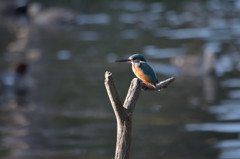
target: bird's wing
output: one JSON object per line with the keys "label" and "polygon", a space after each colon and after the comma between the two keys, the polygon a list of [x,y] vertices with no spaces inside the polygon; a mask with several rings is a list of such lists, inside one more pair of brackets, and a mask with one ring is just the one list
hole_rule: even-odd
{"label": "bird's wing", "polygon": [[149,76],[151,78],[152,82],[157,83],[158,83],[158,81],[155,73],[151,67],[148,63],[141,63],[140,67],[141,67],[144,73],[145,74]]}

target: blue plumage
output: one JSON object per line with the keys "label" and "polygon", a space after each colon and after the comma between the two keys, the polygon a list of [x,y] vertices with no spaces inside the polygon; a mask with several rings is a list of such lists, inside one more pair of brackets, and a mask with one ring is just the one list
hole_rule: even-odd
{"label": "blue plumage", "polygon": [[140,79],[146,84],[149,84],[156,88],[156,86],[158,82],[156,75],[151,67],[147,62],[143,55],[139,54],[134,54],[127,59],[119,60],[116,61],[119,62],[125,62],[130,61],[132,64],[132,69],[135,75]]}

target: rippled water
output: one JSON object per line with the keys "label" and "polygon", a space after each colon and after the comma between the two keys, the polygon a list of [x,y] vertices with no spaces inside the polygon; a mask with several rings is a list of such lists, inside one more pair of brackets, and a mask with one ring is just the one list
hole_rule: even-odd
{"label": "rippled water", "polygon": [[[0,69],[1,73],[0,92],[0,157],[8,159],[22,159],[55,158],[59,159],[76,158],[113,158],[115,147],[116,127],[115,118],[103,83],[105,70],[111,71],[122,100],[124,99],[133,75],[130,64],[113,63],[116,59],[125,58],[136,52],[144,54],[156,72],[160,81],[175,75],[176,81],[168,88],[160,92],[142,92],[136,106],[133,123],[131,158],[141,159],[150,158],[183,159],[240,159],[240,152],[239,135],[240,129],[240,75],[239,33],[240,23],[239,19],[240,5],[239,1],[221,1],[217,0],[199,1],[188,0],[171,2],[167,1],[158,2],[136,1],[75,1],[40,1],[43,10],[27,19],[24,15],[2,14],[1,19],[4,25],[0,28],[1,35],[0,40]],[[27,75],[16,75],[13,68],[20,60],[29,63],[29,70]],[[32,14],[40,7],[35,3],[32,8]]]}

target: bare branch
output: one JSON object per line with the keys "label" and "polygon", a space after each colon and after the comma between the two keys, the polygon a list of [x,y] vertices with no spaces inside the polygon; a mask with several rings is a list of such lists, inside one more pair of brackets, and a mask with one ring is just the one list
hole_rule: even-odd
{"label": "bare branch", "polygon": [[[157,84],[157,89],[159,91],[164,88],[167,88],[169,84],[170,85],[175,79],[175,77],[172,77],[167,79],[163,81],[162,81]],[[143,85],[142,88],[144,90],[155,90],[156,92],[156,89],[153,87],[149,85]]]}
{"label": "bare branch", "polygon": [[134,78],[132,81],[126,97],[124,103],[124,109],[125,107],[127,111],[127,115],[130,116],[131,116],[131,115],[134,110],[136,102],[140,94],[141,90],[143,84],[142,81],[137,78]]}
{"label": "bare branch", "polygon": [[[131,138],[131,133],[132,117],[136,102],[140,94],[141,90],[141,88],[145,90],[157,90],[151,86],[143,85],[143,83],[140,79],[134,78],[131,83],[131,84],[123,106],[120,100],[119,95],[114,84],[112,73],[106,71],[105,76],[105,86],[112,105],[117,121],[117,139],[116,144],[115,159],[129,159],[130,152]],[[171,83],[173,82],[175,78],[173,77],[158,83],[157,86],[158,90],[165,88]]]}
{"label": "bare branch", "polygon": [[118,93],[113,80],[112,73],[108,71],[106,71],[105,74],[105,86],[110,100],[116,117],[117,118],[117,122],[121,122],[124,115],[125,114],[124,109],[123,107]]}

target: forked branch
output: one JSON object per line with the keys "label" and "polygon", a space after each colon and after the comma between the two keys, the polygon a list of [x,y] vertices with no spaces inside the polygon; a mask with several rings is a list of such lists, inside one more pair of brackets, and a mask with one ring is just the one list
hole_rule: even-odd
{"label": "forked branch", "polygon": [[[146,90],[156,90],[156,89],[152,87],[147,85],[143,85],[142,81],[136,78],[133,79],[130,86],[125,100],[123,106],[113,80],[112,73],[106,71],[105,76],[105,86],[109,97],[116,117],[117,123],[117,137],[115,155],[115,159],[129,159],[131,140],[131,132],[132,118],[133,112],[135,108],[136,102],[140,94],[141,90],[141,89]],[[157,86],[158,90],[165,88],[171,83],[173,82],[175,78],[173,77],[158,83]]]}

